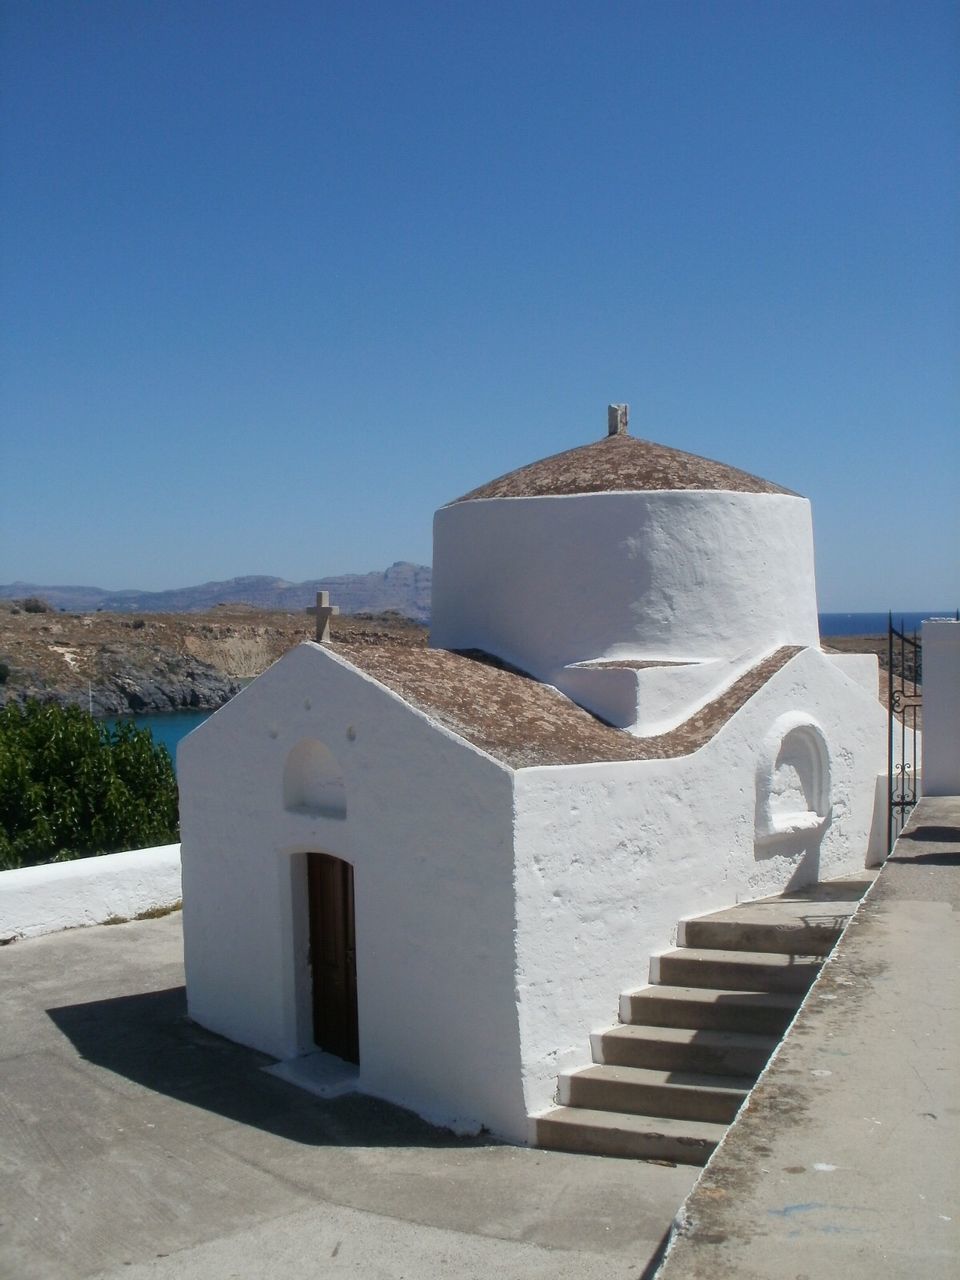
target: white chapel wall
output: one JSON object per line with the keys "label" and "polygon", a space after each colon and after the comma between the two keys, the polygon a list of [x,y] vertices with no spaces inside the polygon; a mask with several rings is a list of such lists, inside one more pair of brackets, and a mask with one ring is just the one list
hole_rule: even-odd
{"label": "white chapel wall", "polygon": [[[412,1108],[434,1122],[468,1130],[483,1125],[521,1138],[524,1117],[514,985],[511,774],[411,709],[398,698],[318,646],[306,643],[290,653],[180,745],[185,951],[189,1011],[198,1023],[281,1059],[312,1050],[302,854],[315,849],[344,859],[354,865],[361,1090]],[[324,816],[284,789],[284,769],[301,742],[321,742],[342,769],[345,817]]]}
{"label": "white chapel wall", "polygon": [[[791,661],[701,750],[679,759],[524,770],[517,776],[517,983],[527,1105],[532,1114],[551,1105],[558,1070],[590,1061],[589,1034],[617,1022],[619,993],[648,983],[648,956],[673,945],[678,920],[824,878],[854,873],[864,867],[875,822],[875,780],[885,760],[885,713],[878,702],[819,653],[808,649]],[[784,787],[780,830],[764,827],[760,810],[768,806],[778,767],[789,773],[796,761],[799,784]],[[821,740],[828,759],[817,764]]]}
{"label": "white chapel wall", "polygon": [[661,491],[474,500],[443,507],[435,516],[431,644],[446,648],[480,648],[504,657],[545,680],[569,663],[604,657],[704,659],[765,652],[782,644],[819,645],[810,506],[806,499],[787,495],[700,491]]}

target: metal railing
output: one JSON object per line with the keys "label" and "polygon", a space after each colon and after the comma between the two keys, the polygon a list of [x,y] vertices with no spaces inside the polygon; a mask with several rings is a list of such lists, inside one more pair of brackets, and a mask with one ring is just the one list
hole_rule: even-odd
{"label": "metal railing", "polygon": [[896,627],[891,612],[888,619],[888,770],[887,850],[890,851],[919,797],[921,781],[919,774],[919,752],[922,699],[922,646],[918,631],[908,634],[901,619],[900,629]]}

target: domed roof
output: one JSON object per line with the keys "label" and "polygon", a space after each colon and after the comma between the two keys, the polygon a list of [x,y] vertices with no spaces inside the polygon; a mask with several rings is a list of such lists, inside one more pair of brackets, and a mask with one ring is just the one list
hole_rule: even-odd
{"label": "domed roof", "polygon": [[666,446],[629,436],[623,428],[603,439],[550,456],[501,476],[453,501],[460,502],[482,499],[573,495],[606,492],[636,492],[660,490],[705,490],[794,495],[792,491],[730,466]]}

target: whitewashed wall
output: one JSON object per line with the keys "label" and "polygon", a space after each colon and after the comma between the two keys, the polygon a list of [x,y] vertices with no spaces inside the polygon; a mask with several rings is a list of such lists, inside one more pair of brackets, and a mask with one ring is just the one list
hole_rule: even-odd
{"label": "whitewashed wall", "polygon": [[[436,1123],[522,1136],[523,1105],[514,981],[511,775],[325,649],[308,642],[290,653],[181,743],[178,755],[183,861],[185,955],[189,1011],[198,1023],[282,1059],[313,1049],[307,943],[305,864],[302,853],[317,849],[354,865],[361,1090],[412,1108]],[[284,764],[304,741],[322,742],[340,765],[345,818],[325,817],[284,807]],[[333,784],[327,798],[337,808]]]}
{"label": "whitewashed wall", "polygon": [[939,619],[922,622],[923,685],[923,794],[933,796],[960,795],[960,621]]}
{"label": "whitewashed wall", "polygon": [[[671,944],[679,918],[862,868],[874,825],[875,781],[885,759],[885,716],[877,700],[820,652],[806,649],[786,666],[701,751],[677,760],[527,769],[515,774],[470,747],[326,650],[309,643],[292,652],[191,736],[180,747],[185,949],[190,1014],[215,1031],[284,1059],[312,1049],[303,852],[316,849],[344,858],[355,867],[361,1090],[412,1108],[430,1120],[464,1130],[484,1125],[507,1140],[526,1141],[528,1115],[550,1105],[559,1069],[589,1061],[589,1033],[616,1022],[619,991],[645,983],[649,954]],[[342,818],[307,813],[284,762],[300,759],[305,742],[321,743],[337,766],[322,783],[322,803]],[[776,769],[783,735],[796,732],[818,745],[824,775],[805,798]]]}
{"label": "whitewashed wall", "polygon": [[545,680],[567,664],[602,657],[702,659],[766,652],[785,643],[819,646],[810,506],[806,499],[786,495],[690,491],[653,492],[475,500],[446,506],[435,515],[431,643],[440,648],[480,648],[502,656]]}
{"label": "whitewashed wall", "polygon": [[[703,749],[681,759],[524,770],[516,778],[517,936],[517,982],[526,1105],[531,1114],[551,1105],[559,1069],[590,1062],[589,1033],[617,1022],[619,992],[646,984],[650,954],[673,945],[678,920],[812,881],[863,869],[874,826],[875,780],[885,760],[885,715],[878,701],[818,652],[806,650],[788,664]],[[828,751],[829,820],[817,829],[758,838],[759,813],[770,767],[768,735],[777,724],[776,743],[790,725],[808,724],[820,729]]]}
{"label": "whitewashed wall", "polygon": [[163,846],[0,872],[0,941],[36,936],[65,929],[104,923],[111,920],[128,920],[153,910],[175,907],[181,898],[180,845]]}

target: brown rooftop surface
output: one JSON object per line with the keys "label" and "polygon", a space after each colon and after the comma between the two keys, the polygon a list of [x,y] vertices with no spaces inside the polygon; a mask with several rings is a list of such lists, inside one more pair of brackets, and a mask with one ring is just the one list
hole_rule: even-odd
{"label": "brown rooftop surface", "polygon": [[801,649],[792,645],[776,650],[678,728],[656,737],[636,738],[597,719],[560,692],[477,651],[466,653],[388,645],[354,645],[333,643],[332,651],[392,690],[451,731],[512,768],[667,758],[687,755],[705,745],[737,710]]}
{"label": "brown rooftop surface", "polygon": [[601,440],[559,453],[515,470],[469,492],[454,502],[498,498],[569,495],[604,492],[673,490],[705,490],[796,495],[789,490],[733,467],[659,444],[625,435],[611,435]]}

